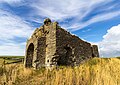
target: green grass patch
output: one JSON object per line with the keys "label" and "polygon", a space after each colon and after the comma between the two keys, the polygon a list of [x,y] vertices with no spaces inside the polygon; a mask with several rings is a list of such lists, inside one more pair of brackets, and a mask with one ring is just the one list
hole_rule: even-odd
{"label": "green grass patch", "polygon": [[5,64],[9,64],[13,63],[22,62],[24,58],[24,56],[0,56],[0,65],[3,64],[4,60],[5,62]]}
{"label": "green grass patch", "polygon": [[120,57],[115,57],[119,59],[120,59]]}
{"label": "green grass patch", "polygon": [[0,58],[7,58],[5,59],[10,58],[24,58],[24,56],[0,56]]}

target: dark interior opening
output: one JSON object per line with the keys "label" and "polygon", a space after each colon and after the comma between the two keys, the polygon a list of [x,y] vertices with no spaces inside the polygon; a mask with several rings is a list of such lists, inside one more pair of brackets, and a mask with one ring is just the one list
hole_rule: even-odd
{"label": "dark interior opening", "polygon": [[65,53],[64,51],[65,54],[60,55],[57,63],[59,65],[70,65],[70,59],[72,55],[72,49],[70,47],[66,46],[64,48]]}
{"label": "dark interior opening", "polygon": [[49,60],[46,61],[49,63]]}
{"label": "dark interior opening", "polygon": [[66,64],[69,65],[70,65],[72,53],[72,49],[69,47],[65,47],[66,51]]}
{"label": "dark interior opening", "polygon": [[34,50],[34,47],[33,43],[31,43],[28,48],[27,51],[26,61],[26,65],[24,66],[28,67],[32,67],[32,63]]}
{"label": "dark interior opening", "polygon": [[96,57],[95,56],[92,52],[92,57]]}

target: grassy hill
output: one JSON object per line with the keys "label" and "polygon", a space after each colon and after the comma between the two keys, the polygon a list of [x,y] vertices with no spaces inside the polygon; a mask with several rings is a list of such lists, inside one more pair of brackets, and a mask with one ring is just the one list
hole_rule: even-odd
{"label": "grassy hill", "polygon": [[28,69],[24,68],[23,63],[15,64],[1,65],[0,68],[0,84],[17,85],[120,85],[120,58],[94,58],[84,63],[79,66],[73,67],[67,67],[61,66],[56,69],[54,69],[51,71],[47,70],[44,68],[38,69],[40,70]]}
{"label": "grassy hill", "polygon": [[7,64],[15,63],[22,62],[24,60],[24,56],[0,56],[0,65],[4,63]]}

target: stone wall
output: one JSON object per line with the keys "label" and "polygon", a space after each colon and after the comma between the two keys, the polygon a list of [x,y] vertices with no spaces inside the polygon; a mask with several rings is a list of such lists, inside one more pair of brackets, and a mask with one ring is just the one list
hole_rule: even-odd
{"label": "stone wall", "polygon": [[[26,52],[24,62],[25,67],[28,67],[26,65],[29,63],[31,63],[31,66],[29,67],[33,67],[37,68],[43,66],[44,66],[45,60],[45,54],[46,50],[45,52],[46,44],[46,36],[45,38],[43,26],[41,26],[41,27],[36,29],[33,33],[31,37],[27,40],[26,48]],[[33,44],[34,46],[34,53],[33,51],[32,61],[28,60],[30,56],[28,54],[30,44]],[[31,54],[32,56],[32,53],[30,53]]]}
{"label": "stone wall", "polygon": [[[57,36],[56,40],[57,44],[56,42],[56,51],[58,55],[58,64],[63,65],[76,65],[80,64],[80,62],[88,58],[91,58],[92,56],[91,44],[84,41],[77,37],[78,36],[72,35],[68,32],[61,28],[58,28],[56,34],[56,38]],[[70,51],[68,55],[67,56],[68,51]]]}
{"label": "stone wall", "polygon": [[46,57],[45,61],[45,65],[48,66],[52,65],[53,64],[52,59],[52,58],[56,56],[54,55],[56,51],[56,28],[53,23],[49,24],[48,26],[44,25],[44,27],[46,35],[46,56],[44,57]]}
{"label": "stone wall", "polygon": [[34,61],[36,64],[36,68],[42,67],[46,64],[45,63],[46,49],[45,51],[46,47],[46,37],[41,37],[39,38],[38,39],[38,46],[36,50],[37,52],[37,56],[35,61]]}
{"label": "stone wall", "polygon": [[92,57],[99,57],[98,46],[96,45],[92,45]]}
{"label": "stone wall", "polygon": [[[27,42],[26,47],[26,52],[24,61],[25,67],[31,67],[35,66],[34,60],[35,62],[37,55],[37,50],[36,50],[38,46],[38,41],[35,37],[31,37]],[[34,45],[32,47],[34,48],[32,48],[33,52],[29,52],[31,51],[31,45]],[[31,63],[30,66],[27,66],[28,63]],[[31,58],[29,61],[30,56]],[[31,55],[32,55],[32,56],[31,57]],[[32,59],[32,60],[31,61],[31,59]]]}
{"label": "stone wall", "polygon": [[76,36],[71,34],[65,30],[60,27],[57,22],[51,22],[51,20],[50,19],[46,19],[44,22],[44,25],[43,25],[39,28],[36,29],[30,38],[31,39],[28,39],[26,46],[26,50],[25,63],[24,61],[25,67],[33,67],[38,68],[43,66],[47,66],[49,67],[59,65],[71,66],[78,65],[84,60],[86,60],[93,57],[99,57],[99,55],[97,45],[92,45],[89,43],[80,39],[80,38]]}

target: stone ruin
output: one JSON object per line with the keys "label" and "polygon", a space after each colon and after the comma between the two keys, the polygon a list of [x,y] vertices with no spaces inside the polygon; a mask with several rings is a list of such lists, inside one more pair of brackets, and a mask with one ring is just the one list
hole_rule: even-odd
{"label": "stone ruin", "polygon": [[36,29],[30,38],[30,39],[27,40],[26,51],[25,60],[24,58],[24,63],[25,67],[32,67],[37,68],[44,67],[61,66],[72,66],[79,65],[82,61],[95,57],[99,57],[98,49],[97,45],[92,45],[89,43],[80,39],[80,38],[76,36],[71,34],[64,29],[59,26],[58,22],[50,22],[52,21],[48,18],[44,20],[44,25],[43,25],[39,28]]}

